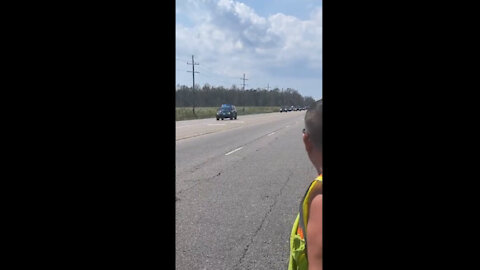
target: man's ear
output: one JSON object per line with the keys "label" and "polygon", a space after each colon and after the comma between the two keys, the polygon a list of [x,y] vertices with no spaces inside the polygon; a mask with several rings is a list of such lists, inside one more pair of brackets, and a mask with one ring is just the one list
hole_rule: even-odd
{"label": "man's ear", "polygon": [[309,153],[312,151],[313,147],[313,145],[309,138],[309,135],[305,133],[304,135],[303,133],[303,141],[305,145],[305,148],[308,154]]}

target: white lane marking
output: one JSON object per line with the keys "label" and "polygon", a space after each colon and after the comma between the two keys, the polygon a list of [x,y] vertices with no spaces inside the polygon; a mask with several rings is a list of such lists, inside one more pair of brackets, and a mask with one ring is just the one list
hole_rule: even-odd
{"label": "white lane marking", "polygon": [[227,124],[225,124],[207,124],[210,126],[223,126]]}
{"label": "white lane marking", "polygon": [[287,125],[286,128],[290,127],[290,125]]}
{"label": "white lane marking", "polygon": [[240,147],[236,149],[225,154],[225,156],[229,155],[233,153],[242,149],[244,147]]}
{"label": "white lane marking", "polygon": [[197,124],[193,124],[195,125],[190,125],[178,126],[175,128],[180,128],[192,126],[199,125]]}
{"label": "white lane marking", "polygon": [[277,132],[273,132],[269,134],[266,136],[270,136],[276,133]]}

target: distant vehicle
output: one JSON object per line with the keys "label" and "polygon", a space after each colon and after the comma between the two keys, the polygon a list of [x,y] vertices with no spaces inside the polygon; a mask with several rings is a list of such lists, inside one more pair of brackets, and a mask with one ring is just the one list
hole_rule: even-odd
{"label": "distant vehicle", "polygon": [[287,107],[281,107],[280,110],[281,114],[283,112],[288,112],[288,111]]}
{"label": "distant vehicle", "polygon": [[291,106],[289,110],[290,111],[295,111],[296,110],[294,106]]}
{"label": "distant vehicle", "polygon": [[220,108],[218,110],[216,114],[216,120],[220,120],[218,119],[224,120],[224,118],[229,118],[230,120],[237,119],[237,111],[235,106],[234,105],[226,104],[222,104]]}

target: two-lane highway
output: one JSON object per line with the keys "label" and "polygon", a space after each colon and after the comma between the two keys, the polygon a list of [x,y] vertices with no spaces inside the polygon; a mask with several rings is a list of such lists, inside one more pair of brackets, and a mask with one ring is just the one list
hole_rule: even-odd
{"label": "two-lane highway", "polygon": [[217,121],[216,118],[176,122],[176,269],[286,269],[288,258],[289,234],[298,209],[299,202],[309,184],[315,178],[316,173],[305,152],[302,140],[302,131],[305,112],[275,113],[241,116],[236,120]]}

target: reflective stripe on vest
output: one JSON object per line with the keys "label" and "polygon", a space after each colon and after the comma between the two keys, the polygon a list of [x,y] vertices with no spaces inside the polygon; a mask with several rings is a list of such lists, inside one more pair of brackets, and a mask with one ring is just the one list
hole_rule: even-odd
{"label": "reflective stripe on vest", "polygon": [[323,179],[320,174],[310,185],[305,194],[300,204],[299,214],[298,214],[291,231],[290,240],[290,251],[289,270],[300,269],[308,269],[307,247],[306,234],[306,226],[308,221],[309,205],[310,198],[311,192],[317,184],[321,184]]}

